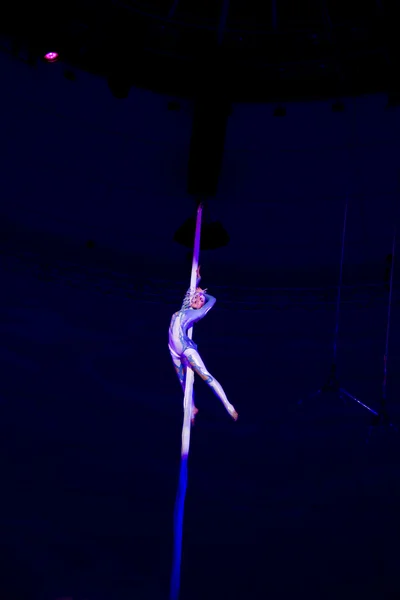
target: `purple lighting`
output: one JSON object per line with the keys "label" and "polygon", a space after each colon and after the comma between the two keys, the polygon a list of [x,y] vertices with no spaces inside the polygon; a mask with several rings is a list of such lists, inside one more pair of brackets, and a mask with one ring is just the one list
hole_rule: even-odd
{"label": "purple lighting", "polygon": [[59,57],[58,53],[56,52],[47,52],[44,57],[47,62],[52,63],[57,61]]}

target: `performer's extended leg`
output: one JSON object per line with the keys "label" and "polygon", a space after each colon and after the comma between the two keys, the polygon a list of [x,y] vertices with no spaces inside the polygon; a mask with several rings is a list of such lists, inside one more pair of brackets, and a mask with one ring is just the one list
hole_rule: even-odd
{"label": "performer's extended leg", "polygon": [[[184,395],[185,394],[186,376],[187,367],[184,360],[183,362],[180,357],[176,356],[170,352],[174,367],[177,374],[183,390]],[[193,389],[192,398],[192,424],[194,424],[195,417],[199,410],[195,407],[194,400],[194,391]]]}
{"label": "performer's extended leg", "polygon": [[185,351],[184,355],[187,359],[190,366],[212,389],[216,395],[221,401],[228,412],[234,420],[237,420],[238,414],[233,406],[229,402],[223,389],[219,382],[213,378],[213,377],[207,370],[197,350],[190,348]]}

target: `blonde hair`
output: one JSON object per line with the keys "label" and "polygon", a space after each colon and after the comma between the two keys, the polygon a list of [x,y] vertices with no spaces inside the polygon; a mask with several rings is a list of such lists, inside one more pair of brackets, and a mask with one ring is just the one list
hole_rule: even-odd
{"label": "blonde hair", "polygon": [[196,290],[189,288],[184,297],[182,305],[181,310],[187,310],[192,307],[191,306],[192,301],[196,294],[200,294],[200,293],[204,295],[208,288],[204,289],[198,287]]}

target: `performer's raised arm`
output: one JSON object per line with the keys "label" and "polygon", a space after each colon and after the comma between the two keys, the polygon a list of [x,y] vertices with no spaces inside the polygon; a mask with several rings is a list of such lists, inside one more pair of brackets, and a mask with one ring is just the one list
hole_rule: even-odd
{"label": "performer's raised arm", "polygon": [[210,295],[205,293],[201,288],[197,288],[196,292],[192,299],[191,304],[191,308],[195,309],[188,314],[188,319],[187,323],[189,327],[203,318],[216,303],[216,298]]}

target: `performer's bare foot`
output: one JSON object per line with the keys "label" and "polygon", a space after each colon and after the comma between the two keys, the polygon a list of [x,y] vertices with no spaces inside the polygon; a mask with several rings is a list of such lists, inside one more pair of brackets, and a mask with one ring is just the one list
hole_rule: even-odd
{"label": "performer's bare foot", "polygon": [[195,407],[193,407],[192,410],[192,414],[191,421],[193,426],[195,423],[195,416],[197,415],[198,411],[199,410]]}
{"label": "performer's bare foot", "polygon": [[231,414],[231,415],[235,422],[236,420],[237,422],[238,417],[238,414],[236,410],[232,410],[234,411]]}

